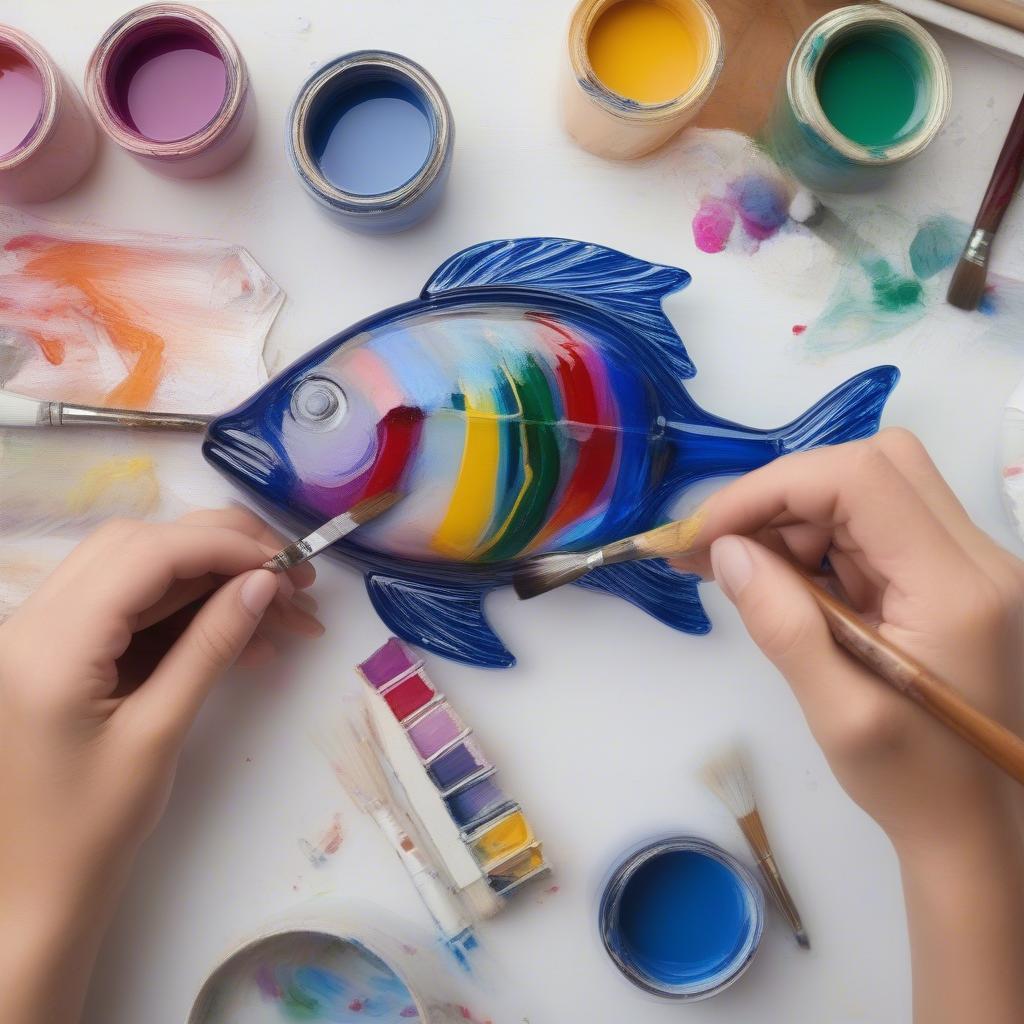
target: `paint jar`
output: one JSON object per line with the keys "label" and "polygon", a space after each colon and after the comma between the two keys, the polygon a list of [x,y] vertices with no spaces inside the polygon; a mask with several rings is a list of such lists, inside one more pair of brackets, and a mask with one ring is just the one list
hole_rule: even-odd
{"label": "paint jar", "polygon": [[361,232],[377,234],[401,231],[425,219],[439,205],[449,173],[454,139],[454,126],[448,102],[434,78],[416,62],[392,52],[364,50],[338,57],[314,73],[302,86],[293,104],[288,121],[288,152],[305,190],[344,226]]}
{"label": "paint jar", "polygon": [[564,62],[561,86],[563,121],[570,135],[584,148],[597,155],[619,159],[639,157],[656,149],[693,119],[709,97],[717,81],[723,62],[722,29],[706,0],[581,0],[571,17],[568,33],[568,62]]}
{"label": "paint jar", "polygon": [[625,856],[612,871],[604,887],[599,907],[599,930],[604,947],[619,970],[633,984],[653,995],[681,1001],[706,999],[730,986],[746,971],[758,949],[764,926],[765,908],[762,890],[750,872],[726,851],[711,842],[694,836],[678,835],[648,841]]}
{"label": "paint jar", "polygon": [[778,162],[810,189],[838,192],[861,192],[882,184],[897,168],[921,152],[933,140],[945,122],[951,103],[951,81],[947,60],[933,37],[915,21],[895,9],[877,5],[862,4],[833,10],[809,27],[793,51],[768,128],[768,146]]}
{"label": "paint jar", "polygon": [[436,942],[431,936],[413,937],[405,923],[374,907],[318,901],[291,913],[264,929],[259,936],[236,948],[220,962],[203,983],[187,1019],[187,1024],[226,1024],[242,1020],[252,1024],[290,1019],[345,1020],[362,1008],[368,1018],[393,1020],[410,1019],[426,1024],[464,1024],[462,1001],[435,950]]}
{"label": "paint jar", "polygon": [[81,95],[43,49],[27,35],[7,26],[0,26],[0,203],[39,202],[54,198],[66,192],[84,176],[94,160],[96,143],[94,126]]}
{"label": "paint jar", "polygon": [[108,29],[89,58],[86,74],[86,90],[91,108],[102,130],[116,143],[155,171],[176,178],[202,178],[218,173],[237,160],[248,147],[255,128],[255,104],[245,63],[233,39],[217,21],[203,11],[185,5],[160,3],[143,6],[124,15]]}

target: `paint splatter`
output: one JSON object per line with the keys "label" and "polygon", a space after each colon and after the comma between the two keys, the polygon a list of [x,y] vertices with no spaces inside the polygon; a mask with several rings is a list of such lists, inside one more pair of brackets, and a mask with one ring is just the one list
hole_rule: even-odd
{"label": "paint splatter", "polygon": [[[726,250],[731,238],[735,241],[738,235],[743,247],[750,252],[755,252],[761,243],[773,237],[790,222],[789,214],[790,190],[781,179],[760,173],[746,173],[729,182],[721,195],[706,194],[703,198],[692,222],[694,242],[700,250],[707,253],[717,253]],[[734,235],[737,220],[742,230]]]}
{"label": "paint splatter", "polygon": [[792,335],[797,336],[802,335],[807,329],[807,324],[794,324],[791,329]]}
{"label": "paint splatter", "polygon": [[337,812],[333,817],[330,824],[314,842],[301,838],[298,843],[300,849],[314,867],[322,866],[330,856],[334,856],[340,849],[344,840],[341,815]]}
{"label": "paint splatter", "polygon": [[1000,303],[995,285],[987,285],[985,288],[977,308],[979,312],[987,316],[993,316],[999,311]]}
{"label": "paint splatter", "polygon": [[897,314],[912,307],[923,305],[923,289],[921,283],[915,278],[906,276],[895,271],[888,261],[884,259],[864,261],[863,268],[870,283],[875,304],[884,313]]}
{"label": "paint splatter", "polygon": [[748,236],[757,241],[764,241],[777,233],[788,220],[789,193],[781,181],[758,174],[747,174],[731,183],[728,190],[729,196],[738,213],[743,226]]}
{"label": "paint splatter", "polygon": [[734,226],[736,218],[736,212],[732,205],[724,200],[712,197],[704,197],[692,223],[693,237],[698,249],[706,253],[718,253],[725,249]]}
{"label": "paint splatter", "polygon": [[957,262],[969,235],[970,225],[947,214],[927,218],[921,225],[910,244],[909,255],[912,271],[923,281],[951,267]]}

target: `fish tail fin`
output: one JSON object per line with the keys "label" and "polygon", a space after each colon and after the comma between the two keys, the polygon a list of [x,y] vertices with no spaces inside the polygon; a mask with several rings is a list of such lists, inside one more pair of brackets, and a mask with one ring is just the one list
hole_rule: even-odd
{"label": "fish tail fin", "polygon": [[898,368],[890,365],[882,365],[867,370],[842,383],[801,416],[774,432],[782,455],[865,438],[877,432],[885,404],[900,375]]}

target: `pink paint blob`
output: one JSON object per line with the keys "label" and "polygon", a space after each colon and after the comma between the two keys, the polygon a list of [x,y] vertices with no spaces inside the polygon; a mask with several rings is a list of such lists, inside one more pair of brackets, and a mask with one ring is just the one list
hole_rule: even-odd
{"label": "pink paint blob", "polygon": [[174,24],[155,34],[149,29],[127,37],[112,64],[108,86],[113,106],[121,120],[133,131],[151,142],[171,142],[189,138],[201,132],[217,115],[224,103],[227,92],[227,71],[223,57],[212,40],[192,26]]}
{"label": "pink paint blob", "polygon": [[21,146],[32,134],[43,108],[44,92],[43,82],[38,70],[28,59],[14,48],[0,44],[0,157],[6,156]]}
{"label": "pink paint blob", "polygon": [[704,253],[718,253],[725,249],[734,226],[736,217],[735,211],[731,204],[723,200],[711,197],[705,197],[693,219],[692,226],[694,241],[698,248]]}
{"label": "pink paint blob", "polygon": [[793,335],[798,336],[804,333],[807,329],[807,324],[794,324],[791,329]]}

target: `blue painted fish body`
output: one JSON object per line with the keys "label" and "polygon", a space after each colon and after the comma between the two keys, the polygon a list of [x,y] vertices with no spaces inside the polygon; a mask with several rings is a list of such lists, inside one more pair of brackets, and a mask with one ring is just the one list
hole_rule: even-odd
{"label": "blue painted fish body", "polygon": [[[872,434],[898,371],[881,366],[847,382],[796,421],[776,431],[750,430],[706,413],[690,400],[682,384],[695,370],[661,306],[662,296],[689,283],[686,271],[647,263],[601,247],[566,240],[540,238],[485,243],[459,253],[439,268],[418,300],[384,311],[331,339],[290,367],[244,405],[210,425],[205,456],[269,508],[307,530],[380,490],[397,489],[408,495],[390,514],[338,547],[365,570],[371,600],[390,628],[411,642],[473,664],[508,665],[513,659],[484,618],[481,600],[490,589],[507,583],[519,562],[537,552],[587,549],[657,525],[686,486],[704,477],[751,470],[786,452]],[[679,630],[702,633],[710,627],[696,594],[696,582],[654,562],[610,567],[587,578],[583,585],[623,596]]]}

